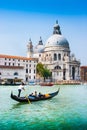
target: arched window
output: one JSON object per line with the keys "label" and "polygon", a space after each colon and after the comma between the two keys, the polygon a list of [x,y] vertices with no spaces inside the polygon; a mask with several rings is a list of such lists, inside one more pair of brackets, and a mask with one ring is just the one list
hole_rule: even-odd
{"label": "arched window", "polygon": [[14,74],[15,76],[18,75],[18,72],[15,72]]}
{"label": "arched window", "polygon": [[58,54],[54,53],[54,61],[58,60],[57,59],[57,55]]}
{"label": "arched window", "polygon": [[61,69],[61,67],[59,66],[55,66],[54,69]]}
{"label": "arched window", "polygon": [[58,54],[58,60],[61,60],[61,54]]}

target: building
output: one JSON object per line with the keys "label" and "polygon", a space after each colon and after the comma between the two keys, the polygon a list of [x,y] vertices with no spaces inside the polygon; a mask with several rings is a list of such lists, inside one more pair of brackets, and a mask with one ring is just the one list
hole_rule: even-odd
{"label": "building", "polygon": [[0,79],[1,83],[14,84],[20,84],[21,81],[27,82],[31,81],[35,81],[36,79],[36,72],[37,58],[30,58],[17,56],[3,55],[0,54]]}
{"label": "building", "polygon": [[83,82],[87,82],[87,66],[81,66],[81,81]]}
{"label": "building", "polygon": [[36,73],[36,67],[37,63],[41,62],[46,68],[50,69],[50,70],[52,74],[52,79],[53,81],[66,80],[79,80],[80,78],[80,61],[75,58],[75,57],[70,51],[69,43],[66,38],[62,35],[58,21],[56,21],[56,23],[54,26],[53,34],[47,40],[45,44],[43,44],[41,36],[39,42],[35,47],[30,39],[27,45],[27,57],[14,56],[6,55],[0,55],[0,79],[1,81],[6,80],[13,83],[16,81],[20,81],[22,80],[26,82],[35,81],[37,80]]}
{"label": "building", "polygon": [[59,24],[58,26],[58,21],[56,21],[56,24],[54,26],[52,37],[51,35],[47,40],[45,44],[44,45],[40,36],[40,40],[38,44],[34,49],[34,54],[33,56],[37,58],[38,58],[39,62],[43,62],[41,63],[45,65],[45,67],[47,67],[52,73],[52,77],[53,81],[64,80],[79,80],[80,78],[80,61],[75,58],[75,55],[71,54],[70,51],[69,43],[66,38],[62,35],[60,28]]}

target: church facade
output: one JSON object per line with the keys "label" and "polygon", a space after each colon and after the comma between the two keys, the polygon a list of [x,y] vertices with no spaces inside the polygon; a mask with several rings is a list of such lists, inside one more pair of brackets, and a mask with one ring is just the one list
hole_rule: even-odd
{"label": "church facade", "polygon": [[[33,48],[32,43],[31,45],[33,49],[31,51],[33,54],[32,56],[35,58],[35,57],[38,58],[38,62],[40,62],[47,68],[51,71],[52,75],[52,77],[53,81],[64,80],[79,80],[80,78],[80,61],[76,59],[75,55],[73,54],[71,54],[70,49],[69,43],[66,38],[62,35],[60,28],[59,24],[58,26],[58,22],[57,20],[55,25],[54,25],[52,37],[51,35],[47,40],[45,44],[44,45],[40,36],[40,40],[38,44],[39,45],[37,45]],[[29,51],[28,55],[30,53]]]}

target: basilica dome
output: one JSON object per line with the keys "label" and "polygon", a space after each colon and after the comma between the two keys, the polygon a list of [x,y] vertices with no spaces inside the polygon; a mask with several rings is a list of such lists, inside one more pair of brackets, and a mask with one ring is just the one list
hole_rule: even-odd
{"label": "basilica dome", "polygon": [[69,44],[66,38],[65,39],[62,35],[58,34],[54,34],[50,37],[49,37],[47,41],[46,40],[45,48],[52,47],[62,47],[69,48]]}
{"label": "basilica dome", "polygon": [[59,50],[60,48],[64,50],[64,49],[68,49],[69,51],[69,44],[66,38],[62,35],[60,27],[58,23],[58,21],[56,21],[56,24],[54,26],[53,35],[51,37],[50,36],[46,42],[45,46],[44,51],[55,50]]}

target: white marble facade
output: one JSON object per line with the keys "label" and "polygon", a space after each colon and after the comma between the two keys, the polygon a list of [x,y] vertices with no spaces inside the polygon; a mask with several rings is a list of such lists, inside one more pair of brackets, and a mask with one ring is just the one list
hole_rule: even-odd
{"label": "white marble facade", "polygon": [[58,25],[58,21],[56,21],[56,24],[54,26],[53,35],[48,38],[45,44],[44,45],[40,36],[40,40],[38,44],[33,50],[33,57],[37,57],[39,62],[40,62],[46,66],[52,73],[52,78],[54,81],[63,80],[79,80],[80,78],[80,61],[76,59],[74,55],[70,53],[70,48],[69,43],[65,37],[61,34],[60,26]]}

